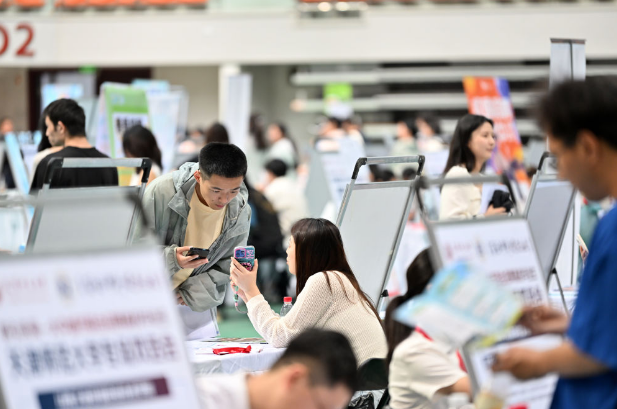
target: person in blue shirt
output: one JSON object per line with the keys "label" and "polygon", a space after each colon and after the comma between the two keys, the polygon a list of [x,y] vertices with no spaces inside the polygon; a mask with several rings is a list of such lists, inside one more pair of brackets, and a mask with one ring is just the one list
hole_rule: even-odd
{"label": "person in blue shirt", "polygon": [[[551,409],[617,409],[617,209],[612,208],[600,221],[594,234],[579,290],[577,303],[570,323],[566,316],[547,307],[537,307],[526,310],[521,321],[534,333],[565,333],[566,337],[562,345],[554,349],[540,352],[521,348],[513,348],[497,356],[493,370],[510,372],[519,379],[529,379],[556,372],[560,377],[552,402]],[[539,108],[540,123],[548,136],[549,149],[557,157],[560,176],[571,181],[589,200],[600,200],[606,197],[617,198],[617,77],[594,77],[581,81],[570,81],[556,87],[542,99]]]}

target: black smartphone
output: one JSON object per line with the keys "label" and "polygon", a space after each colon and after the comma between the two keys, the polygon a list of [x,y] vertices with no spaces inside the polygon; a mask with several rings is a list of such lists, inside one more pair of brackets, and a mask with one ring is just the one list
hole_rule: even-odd
{"label": "black smartphone", "polygon": [[207,258],[209,253],[209,249],[205,249],[201,248],[191,247],[187,253],[187,256],[199,255],[198,259],[205,259]]}

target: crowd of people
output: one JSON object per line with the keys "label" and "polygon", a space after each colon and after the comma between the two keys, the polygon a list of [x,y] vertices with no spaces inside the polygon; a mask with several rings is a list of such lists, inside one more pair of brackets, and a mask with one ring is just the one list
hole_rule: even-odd
{"label": "crowd of people", "polygon": [[[391,408],[432,408],[436,401],[454,393],[472,394],[471,382],[460,354],[418,328],[407,326],[395,320],[395,309],[423,292],[436,272],[428,249],[418,254],[406,271],[406,293],[390,300],[384,320],[361,287],[348,262],[340,232],[334,224],[325,219],[309,218],[303,191],[298,188],[296,171],[302,159],[297,144],[282,123],[273,123],[265,129],[262,118],[252,116],[248,155],[230,142],[225,126],[216,122],[206,132],[203,141],[192,138],[199,155],[172,172],[163,173],[160,150],[151,131],[139,125],[125,131],[122,142],[126,157],[149,157],[154,165],[143,198],[144,213],[164,248],[162,253],[185,327],[187,339],[199,339],[214,319],[227,291],[235,291],[244,302],[254,329],[272,346],[287,349],[270,370],[254,377],[243,374],[197,379],[204,408],[339,408],[347,406],[358,386],[358,368],[372,360],[382,360],[387,367]],[[616,308],[617,214],[613,209],[598,223],[581,283],[576,308],[571,319],[545,306],[525,309],[520,322],[534,333],[562,333],[568,335],[560,347],[542,352],[514,348],[496,357],[494,371],[508,371],[521,380],[556,372],[560,377],[551,408],[616,408],[617,400],[617,330],[611,319]],[[590,201],[617,197],[617,78],[599,77],[563,83],[548,93],[539,104],[538,114],[552,153],[557,157],[559,175],[573,184]],[[497,143],[492,119],[470,114],[461,117],[451,138],[443,135],[435,116],[420,113],[417,118],[399,122],[392,154],[398,156],[449,149],[444,178],[466,178],[483,173]],[[51,103],[43,112],[45,141],[35,159],[32,190],[41,189],[49,160],[55,157],[101,158],[107,156],[90,145],[86,137],[84,112],[74,100],[62,99]],[[507,213],[507,208],[490,206],[481,213],[481,186],[465,183],[442,187],[439,216],[440,220],[488,217]],[[109,186],[119,184],[115,169],[64,170],[51,181],[51,187]],[[329,118],[321,128],[321,137],[364,139],[357,123]],[[267,291],[274,292],[277,298],[287,291],[288,273],[295,277],[295,303],[287,315],[281,317],[272,310]],[[233,258],[234,247],[255,244],[258,258],[250,271]],[[379,170],[378,180],[411,179],[416,169],[397,167]],[[245,178],[255,160],[264,177],[252,182]],[[210,249],[207,258],[187,254],[191,247]],[[287,271],[280,272],[268,259],[286,259]],[[262,276],[285,280],[285,284],[268,287]],[[140,184],[139,168],[130,183]]]}

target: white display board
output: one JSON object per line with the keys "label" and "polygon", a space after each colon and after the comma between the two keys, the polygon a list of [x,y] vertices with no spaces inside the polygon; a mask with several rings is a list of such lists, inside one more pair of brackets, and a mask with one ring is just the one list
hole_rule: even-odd
{"label": "white display board", "polygon": [[[575,194],[575,190],[570,182],[558,180],[553,176],[540,176],[535,178],[530,197],[526,205],[525,212],[538,253],[545,278],[549,275],[556,264],[561,245],[564,240],[568,220],[571,214]],[[570,241],[574,235],[570,230]],[[568,272],[572,269],[570,265]]]}
{"label": "white display board", "polygon": [[[329,139],[324,139],[317,141],[316,148],[320,154],[321,162],[323,167],[331,197],[337,209],[339,208],[343,198],[347,184],[350,182],[355,165],[358,159],[366,156],[364,148],[360,143],[352,139],[345,137],[346,138]],[[369,171],[367,167],[362,167],[355,182],[360,183],[369,183]]]}
{"label": "white display board", "polygon": [[[496,354],[504,352],[513,347],[527,348],[539,351],[549,350],[558,346],[563,342],[561,337],[556,335],[543,335],[494,345],[490,347],[477,350],[464,350],[463,354],[475,393],[479,392],[491,379],[494,375],[491,369]],[[557,374],[550,374],[540,378],[523,381],[516,380],[514,377],[510,377],[510,381],[507,386],[506,399],[504,409],[517,405],[524,406],[528,409],[549,409],[558,378]]]}
{"label": "white display board", "polygon": [[433,251],[438,257],[439,265],[447,265],[457,261],[467,261],[483,272],[521,296],[526,305],[548,304],[548,296],[545,283],[533,239],[527,221],[521,217],[492,217],[471,221],[447,222],[430,223],[429,228]]}
{"label": "white display board", "polygon": [[17,188],[22,195],[27,195],[30,190],[30,181],[27,169],[21,154],[20,147],[16,135],[11,133],[5,135],[4,139],[5,139],[4,145],[7,153],[8,160],[15,184]]}
{"label": "white display board", "polygon": [[[330,208],[332,214],[336,216],[342,202],[347,184],[350,182],[355,165],[358,159],[366,156],[364,148],[359,142],[348,138],[326,139],[318,140],[311,154],[309,174],[305,190],[310,217],[323,217],[325,209]],[[357,183],[369,183],[369,171],[367,167],[362,167],[357,178]]]}
{"label": "white display board", "polygon": [[199,409],[199,405],[176,310],[160,252],[153,248],[99,253],[78,253],[0,258],[0,375],[3,395],[7,409],[75,409],[79,408],[164,409],[170,408]]}
{"label": "white display board", "polygon": [[425,156],[425,162],[423,174],[429,176],[437,177],[443,175],[447,162],[449,155],[449,149],[444,149],[444,150],[432,152],[421,152],[421,154]]}
{"label": "white display board", "polygon": [[0,253],[6,251],[13,253],[17,253],[22,247],[25,247],[29,229],[29,222],[27,212],[27,210],[22,206],[7,207],[3,206],[0,209],[0,233]]}
{"label": "white display board", "polygon": [[384,182],[373,184],[360,184],[354,185],[342,219],[339,225],[348,261],[362,289],[371,299],[376,306],[379,302],[380,297],[387,284],[393,257],[396,249],[401,231],[406,221],[412,193],[412,187],[411,182]]}
{"label": "white display board", "polygon": [[92,188],[52,189],[41,190],[38,198],[45,201],[36,208],[27,248],[27,252],[53,252],[62,251],[68,248],[74,251],[123,247],[128,243],[131,227],[138,210],[138,204],[130,200],[128,194],[134,194],[137,198],[139,187],[97,187]]}

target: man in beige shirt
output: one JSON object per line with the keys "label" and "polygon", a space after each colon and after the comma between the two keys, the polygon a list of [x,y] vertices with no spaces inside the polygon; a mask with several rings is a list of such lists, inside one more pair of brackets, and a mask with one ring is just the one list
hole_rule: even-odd
{"label": "man in beige shirt", "polygon": [[[247,167],[246,156],[237,146],[220,143],[210,143],[200,151],[199,163],[186,163],[173,173],[156,178],[146,189],[143,200],[145,216],[164,245],[164,256],[189,339],[199,339],[213,334],[205,328],[216,324],[216,307],[222,303],[229,281],[229,267],[234,247],[246,245],[250,226],[251,210],[248,204],[248,192],[243,182]],[[207,259],[200,259],[195,255],[187,255],[191,247],[210,249]]]}

